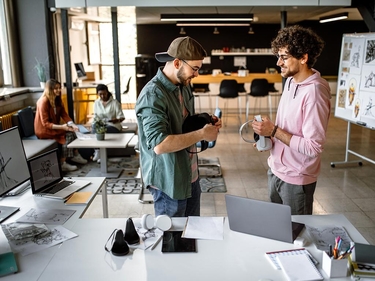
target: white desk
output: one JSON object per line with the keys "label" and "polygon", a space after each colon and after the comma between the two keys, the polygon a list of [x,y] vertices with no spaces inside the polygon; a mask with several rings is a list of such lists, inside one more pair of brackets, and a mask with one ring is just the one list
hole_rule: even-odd
{"label": "white desk", "polygon": [[[102,195],[106,194],[106,185],[104,184],[105,178],[103,177],[98,177],[94,178],[85,178],[92,183],[81,190],[84,191],[90,191],[93,193],[88,204],[87,205],[71,206],[64,205],[64,201],[60,200],[46,198],[33,196],[30,189],[21,195],[0,199],[0,204],[10,206],[16,206],[20,207],[20,210],[5,221],[4,223],[9,223],[15,221],[26,213],[32,208],[61,209],[68,209],[76,211],[63,226],[70,230],[82,217],[101,187],[102,189]],[[19,271],[18,273],[2,277],[1,280],[37,280],[52,258],[58,251],[61,245],[58,245],[23,257],[19,254],[16,254],[16,259]],[[9,248],[8,242],[2,230],[0,230],[0,251]],[[103,217],[108,217],[107,197],[103,195]]]}
{"label": "white desk", "polygon": [[96,138],[86,139],[84,140],[76,139],[72,142],[68,144],[69,148],[100,148],[100,158],[101,160],[100,165],[100,169],[92,169],[86,176],[91,177],[100,176],[108,178],[118,178],[122,170],[122,169],[112,167],[108,169],[107,164],[107,148],[126,148],[129,142],[135,134],[133,133],[105,133],[105,140],[101,141],[96,140]]}
{"label": "white desk", "polygon": [[[295,248],[300,248],[291,244],[230,231],[226,220],[224,227],[224,240],[220,241],[206,240],[197,240],[197,253],[170,253],[162,254],[160,242],[153,251],[136,250],[125,256],[117,258],[104,250],[104,245],[112,231],[116,228],[125,229],[126,218],[114,219],[83,219],[78,221],[71,230],[79,235],[77,238],[64,242],[60,248],[46,267],[38,280],[44,281],[57,280],[122,280],[175,281],[225,280],[258,280],[262,278],[267,278],[275,281],[286,280],[282,271],[275,270],[266,257],[264,252]],[[356,242],[367,243],[361,235],[343,215],[324,215],[320,216],[294,216],[294,220],[312,226],[337,225],[344,226],[352,239]],[[318,266],[323,276],[327,277],[321,268],[322,252],[316,249],[312,244],[305,246],[315,258],[321,262]],[[173,226],[174,230],[183,230],[186,218],[173,218]],[[336,278],[333,280],[352,280],[348,278]],[[139,219],[134,219],[135,224],[139,224]],[[302,232],[302,236],[307,237],[306,233]]]}

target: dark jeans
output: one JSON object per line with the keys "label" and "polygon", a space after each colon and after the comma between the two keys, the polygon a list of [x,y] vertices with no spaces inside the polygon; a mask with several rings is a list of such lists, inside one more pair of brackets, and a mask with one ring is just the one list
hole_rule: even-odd
{"label": "dark jeans", "polygon": [[167,215],[171,217],[181,217],[196,216],[200,216],[200,207],[201,189],[199,179],[192,184],[192,197],[182,200],[176,200],[171,198],[161,191],[157,189],[153,188],[148,188],[153,197],[154,202],[155,216],[161,215],[163,214]]}

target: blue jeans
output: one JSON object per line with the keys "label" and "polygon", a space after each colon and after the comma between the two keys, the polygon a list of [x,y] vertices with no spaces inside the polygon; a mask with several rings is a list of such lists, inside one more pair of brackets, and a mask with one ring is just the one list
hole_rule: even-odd
{"label": "blue jeans", "polygon": [[201,189],[199,179],[192,184],[192,193],[190,198],[182,200],[176,200],[171,198],[161,191],[157,189],[153,188],[148,188],[153,197],[154,203],[155,216],[164,214],[170,217],[179,217],[196,216],[200,216],[200,207]]}

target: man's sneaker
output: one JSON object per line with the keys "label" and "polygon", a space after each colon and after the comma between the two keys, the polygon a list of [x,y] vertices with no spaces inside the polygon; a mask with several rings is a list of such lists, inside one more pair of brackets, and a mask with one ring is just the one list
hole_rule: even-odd
{"label": "man's sneaker", "polygon": [[83,158],[79,153],[78,155],[76,155],[72,158],[70,160],[76,163],[81,164],[87,164],[87,160]]}
{"label": "man's sneaker", "polygon": [[61,167],[63,172],[67,172],[74,171],[78,169],[77,166],[68,164],[69,163],[63,162],[62,166]]}
{"label": "man's sneaker", "polygon": [[95,149],[94,156],[93,155],[92,161],[97,161],[101,158],[100,157],[99,149]]}

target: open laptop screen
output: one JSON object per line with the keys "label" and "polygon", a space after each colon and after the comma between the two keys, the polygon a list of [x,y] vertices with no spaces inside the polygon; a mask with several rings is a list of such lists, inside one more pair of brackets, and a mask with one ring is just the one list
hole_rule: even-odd
{"label": "open laptop screen", "polygon": [[55,149],[40,155],[28,160],[28,165],[31,177],[30,181],[31,181],[32,190],[33,194],[43,192],[44,190],[57,183],[62,179],[62,175],[60,162],[58,155],[58,149]]}

